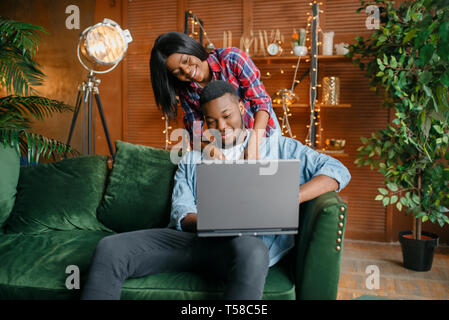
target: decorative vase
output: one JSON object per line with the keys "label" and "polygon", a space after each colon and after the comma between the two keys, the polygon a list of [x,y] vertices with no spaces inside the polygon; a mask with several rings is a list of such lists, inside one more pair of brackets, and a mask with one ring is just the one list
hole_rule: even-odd
{"label": "decorative vase", "polygon": [[294,46],[293,50],[294,54],[294,55],[299,56],[303,56],[307,55],[308,51],[306,46]]}
{"label": "decorative vase", "polygon": [[325,55],[332,55],[333,53],[333,42],[334,32],[332,31],[330,32],[324,32],[323,35],[323,39],[322,54]]}
{"label": "decorative vase", "polygon": [[329,105],[338,105],[339,103],[340,89],[340,82],[338,77],[334,77],[330,76],[331,77],[323,77],[322,84],[322,104]]}

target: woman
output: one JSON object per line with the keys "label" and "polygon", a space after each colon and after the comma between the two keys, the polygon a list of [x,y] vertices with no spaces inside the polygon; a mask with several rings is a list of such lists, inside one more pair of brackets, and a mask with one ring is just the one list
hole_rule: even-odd
{"label": "woman", "polygon": [[[156,102],[164,114],[172,118],[177,114],[177,95],[185,114],[183,119],[184,125],[191,137],[195,135],[203,137],[202,124],[203,118],[199,104],[199,97],[203,87],[212,80],[224,80],[229,82],[236,88],[245,107],[245,112],[243,116],[246,128],[254,129],[245,152],[245,159],[258,159],[258,146],[257,141],[261,141],[261,137],[271,135],[275,132],[281,134],[279,123],[273,110],[271,100],[260,80],[260,72],[249,57],[242,51],[237,48],[216,49],[208,53],[202,45],[187,35],[177,32],[170,32],[161,35],[157,38],[151,53],[150,66],[152,86]],[[215,158],[224,159],[223,154],[219,152],[214,154]],[[205,139],[210,139],[207,135]]]}

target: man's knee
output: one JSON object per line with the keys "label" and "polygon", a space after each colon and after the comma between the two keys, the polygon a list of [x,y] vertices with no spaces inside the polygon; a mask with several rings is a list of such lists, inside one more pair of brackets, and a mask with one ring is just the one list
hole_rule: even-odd
{"label": "man's knee", "polygon": [[244,263],[256,266],[269,266],[269,251],[263,240],[259,238],[251,236],[244,236],[235,239],[235,243],[234,247],[237,258],[246,262]]}
{"label": "man's knee", "polygon": [[112,236],[107,236],[101,239],[97,244],[95,251],[95,256],[99,257],[104,264],[108,262],[113,262],[119,259],[121,254],[125,251],[123,247],[124,243],[115,235],[110,235]]}

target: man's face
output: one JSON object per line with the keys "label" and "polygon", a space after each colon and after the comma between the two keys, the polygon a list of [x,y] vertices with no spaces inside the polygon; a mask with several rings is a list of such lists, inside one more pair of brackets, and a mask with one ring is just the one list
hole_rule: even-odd
{"label": "man's face", "polygon": [[[242,116],[243,108],[243,103],[236,97],[228,93],[216,99],[210,101],[202,106],[204,116],[208,129],[212,129],[218,130],[221,136],[214,138],[221,139],[223,148],[231,147],[237,143],[241,143],[243,130],[244,128]],[[240,138],[238,142],[236,140]]]}

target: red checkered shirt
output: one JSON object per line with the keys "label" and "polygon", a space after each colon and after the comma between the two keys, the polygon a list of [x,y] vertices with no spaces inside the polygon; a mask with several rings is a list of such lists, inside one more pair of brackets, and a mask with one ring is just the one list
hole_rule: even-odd
{"label": "red checkered shirt", "polygon": [[[270,116],[266,129],[266,136],[270,136],[275,130],[276,126],[272,117],[274,113],[272,109],[272,102],[263,85],[260,80],[260,72],[251,59],[242,50],[232,47],[230,48],[212,50],[209,55],[207,61],[212,72],[212,80],[224,80],[232,84],[238,93],[240,99],[244,104],[245,111],[243,118],[246,128],[253,128],[254,124],[254,117],[257,111],[262,110],[266,110]],[[185,114],[183,118],[184,125],[192,138],[192,131],[195,135],[202,136],[203,128],[203,117],[199,103],[202,87],[196,82],[193,81],[184,88],[179,90],[178,94],[182,108]],[[195,120],[197,125],[193,128]]]}

